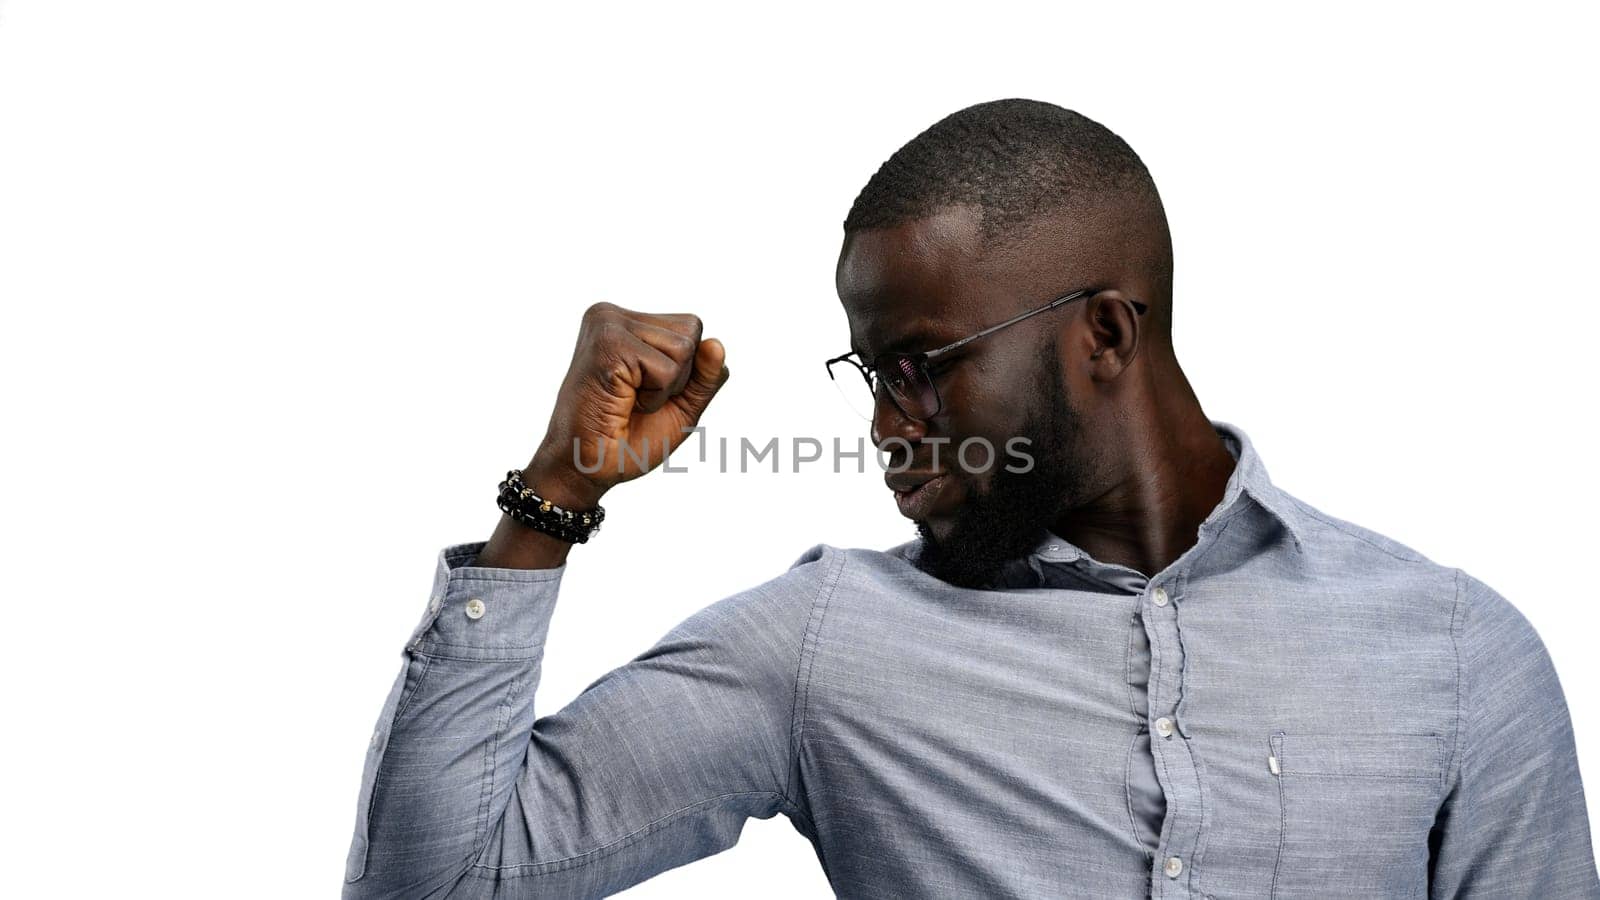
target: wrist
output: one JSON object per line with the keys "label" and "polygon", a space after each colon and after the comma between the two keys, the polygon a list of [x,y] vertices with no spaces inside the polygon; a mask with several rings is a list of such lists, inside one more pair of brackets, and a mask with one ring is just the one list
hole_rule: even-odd
{"label": "wrist", "polygon": [[597,506],[608,489],[585,476],[566,460],[560,458],[546,448],[541,448],[523,470],[523,482],[540,496],[563,508],[579,511],[589,510]]}
{"label": "wrist", "polygon": [[520,484],[536,494],[539,500],[545,500],[571,513],[582,514],[595,510],[606,488],[590,481],[572,467],[564,467],[542,449],[520,473],[512,472],[501,486],[501,518],[493,534],[473,564],[481,567],[532,569],[556,568],[564,564],[573,543],[559,534],[520,520],[525,511],[507,510],[506,491],[512,478],[520,478]]}

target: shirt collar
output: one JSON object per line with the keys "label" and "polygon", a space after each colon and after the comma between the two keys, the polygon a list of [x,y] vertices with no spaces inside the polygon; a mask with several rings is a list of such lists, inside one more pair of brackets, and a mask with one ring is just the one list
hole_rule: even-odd
{"label": "shirt collar", "polygon": [[1212,419],[1212,425],[1237,461],[1218,509],[1226,510],[1236,501],[1240,493],[1246,494],[1282,524],[1290,536],[1297,552],[1303,552],[1303,538],[1306,528],[1298,508],[1290,497],[1270,481],[1266,469],[1247,434],[1236,425]]}
{"label": "shirt collar", "polygon": [[[1292,500],[1271,482],[1266,469],[1247,434],[1238,425],[1216,420],[1210,420],[1212,426],[1236,460],[1236,465],[1226,485],[1222,499],[1202,525],[1216,521],[1229,515],[1231,510],[1247,496],[1283,525],[1296,552],[1303,552],[1305,524]],[[1050,532],[1036,547],[1032,556],[1047,562],[1072,562],[1088,555],[1083,550]]]}

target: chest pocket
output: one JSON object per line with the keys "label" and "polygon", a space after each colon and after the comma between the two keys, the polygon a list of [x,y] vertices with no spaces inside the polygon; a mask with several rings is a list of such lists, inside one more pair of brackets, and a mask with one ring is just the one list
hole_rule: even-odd
{"label": "chest pocket", "polygon": [[1430,833],[1443,796],[1445,739],[1433,734],[1350,733],[1286,733],[1278,730],[1270,735],[1269,769],[1277,776],[1281,814],[1281,832],[1272,886],[1273,898],[1328,897],[1427,897]]}

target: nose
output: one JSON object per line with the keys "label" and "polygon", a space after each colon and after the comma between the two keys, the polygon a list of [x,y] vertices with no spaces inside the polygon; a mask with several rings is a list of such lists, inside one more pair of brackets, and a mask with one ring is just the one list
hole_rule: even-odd
{"label": "nose", "polygon": [[[885,440],[896,437],[901,438],[914,448],[927,434],[926,423],[906,416],[881,383],[874,397],[874,411],[871,427],[871,438],[875,447],[882,448]],[[899,442],[890,449],[892,466],[897,463],[893,456]]]}

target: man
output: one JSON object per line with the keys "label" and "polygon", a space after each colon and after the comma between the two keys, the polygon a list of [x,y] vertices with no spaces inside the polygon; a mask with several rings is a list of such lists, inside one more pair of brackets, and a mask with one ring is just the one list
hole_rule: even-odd
{"label": "man", "polygon": [[[1171,243],[1161,202],[1147,170],[1127,144],[1093,120],[1049,104],[1013,99],[977,105],[941,120],[893,155],[863,189],[847,219],[837,278],[854,352],[829,363],[871,403],[873,440],[890,455],[888,481],[921,537],[887,552],[815,546],[776,579],[708,606],[555,713],[534,718],[539,660],[570,544],[588,536],[604,492],[659,463],[618,453],[679,443],[729,377],[721,342],[703,338],[698,318],[591,307],[541,448],[502,493],[503,515],[490,541],[443,550],[428,611],[413,635],[369,751],[347,871],[346,897],[599,897],[734,845],[746,819],[784,813],[812,843],[836,893],[850,897],[1451,897],[1600,897],[1570,719],[1548,654],[1527,621],[1488,585],[1371,531],[1326,515],[1275,486],[1242,429],[1206,418],[1173,353]],[[977,438],[997,448],[1024,436],[1032,466],[964,466],[952,449]]]}

